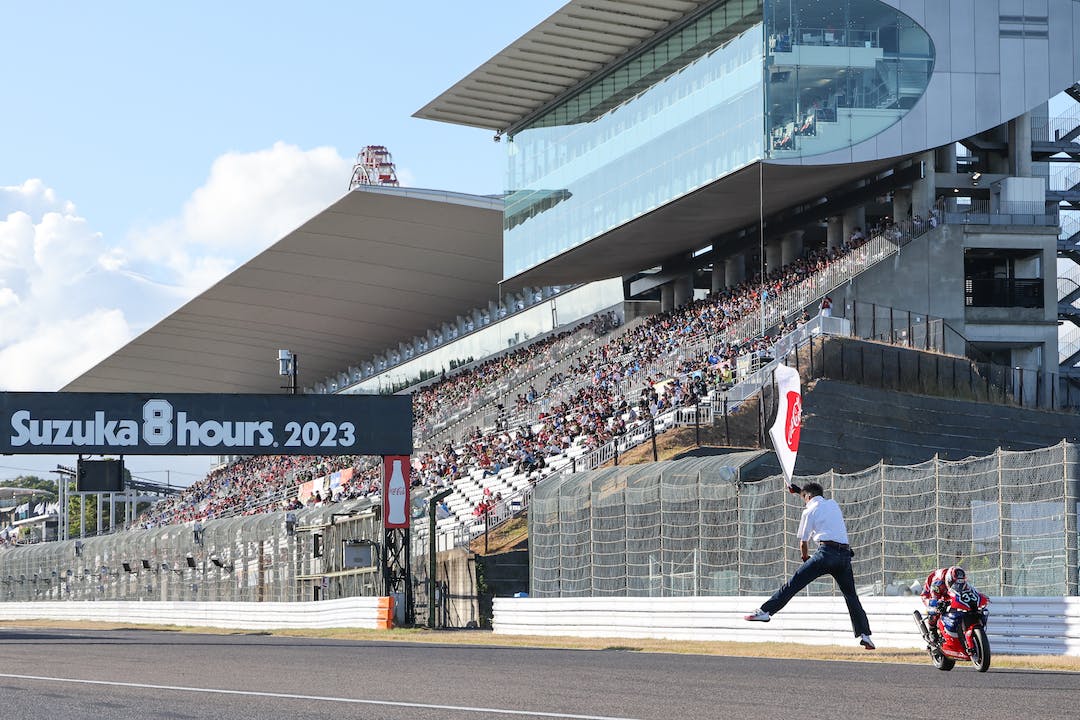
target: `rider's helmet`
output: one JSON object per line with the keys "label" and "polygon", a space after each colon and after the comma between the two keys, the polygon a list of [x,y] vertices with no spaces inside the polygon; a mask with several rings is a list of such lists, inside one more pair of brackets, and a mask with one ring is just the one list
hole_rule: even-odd
{"label": "rider's helmet", "polygon": [[948,568],[945,575],[945,583],[947,587],[952,587],[957,586],[962,587],[966,585],[966,573],[962,567],[957,566],[953,566]]}

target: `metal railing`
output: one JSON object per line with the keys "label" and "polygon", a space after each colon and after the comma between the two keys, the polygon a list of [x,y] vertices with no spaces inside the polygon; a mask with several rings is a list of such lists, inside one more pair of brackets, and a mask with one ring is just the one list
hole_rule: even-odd
{"label": "metal railing", "polygon": [[1039,279],[996,278],[965,278],[965,307],[996,308],[1042,308],[1044,304],[1044,281]]}
{"label": "metal railing", "polygon": [[1069,239],[1080,233],[1080,218],[1074,213],[1071,212],[1061,215],[1059,238],[1065,239]]}
{"label": "metal railing", "polygon": [[1080,127],[1080,119],[1066,116],[1054,117],[1031,116],[1031,132],[1032,140],[1038,142],[1057,142],[1069,137]]}
{"label": "metal railing", "polygon": [[[418,437],[434,442],[465,427],[483,423],[482,415],[494,414],[493,408],[499,398],[505,396],[509,389],[525,382],[551,365],[555,358],[575,355],[584,347],[591,347],[600,338],[591,327],[583,327],[573,332],[570,336],[554,342],[528,361],[511,371],[504,377],[482,388],[476,389],[469,397],[461,399],[415,426]],[[491,357],[465,367],[468,371],[489,361]],[[524,349],[537,342],[543,342],[542,338],[510,350]],[[417,387],[422,388],[438,381],[433,380]]]}
{"label": "metal railing", "polygon": [[[656,419],[647,418],[639,421],[625,433],[582,455],[570,458],[568,466],[563,472],[576,473],[598,468],[609,462],[617,462],[620,455],[653,439],[659,434],[678,427],[711,425],[714,421],[713,404],[702,403],[695,406],[682,406],[658,415]],[[496,529],[528,508],[533,492],[533,486],[529,486],[507,496],[485,513],[453,526],[444,526],[438,529],[438,547],[443,548],[465,546],[483,534]],[[427,529],[418,531],[426,538]],[[558,458],[548,458],[549,463],[553,460],[558,462]]]}
{"label": "metal railing", "polygon": [[[496,425],[501,415],[511,417],[513,412],[508,409],[518,390],[532,383],[546,384],[548,379],[557,372],[565,372],[571,365],[598,345],[614,340],[640,324],[641,319],[621,324],[607,333],[598,335],[589,329],[583,330],[581,336],[575,335],[574,342],[562,344],[546,350],[507,378],[485,389],[484,398],[475,397],[463,408],[456,409],[451,419],[440,425],[426,424],[418,434],[430,445],[436,445],[446,441],[460,441],[462,434],[474,427],[491,428]],[[509,424],[514,425],[518,424],[511,420]]]}
{"label": "metal railing", "polygon": [[1001,225],[1042,226],[1052,227],[1060,225],[1060,213],[1058,209],[1041,201],[994,201],[987,199],[973,198],[963,204],[947,210],[944,215],[945,222],[951,224]]}

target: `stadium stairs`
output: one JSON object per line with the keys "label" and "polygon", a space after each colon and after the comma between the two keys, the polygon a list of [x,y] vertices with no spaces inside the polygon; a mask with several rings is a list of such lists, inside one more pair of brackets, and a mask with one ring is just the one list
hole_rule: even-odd
{"label": "stadium stairs", "polygon": [[[888,237],[883,233],[872,238],[843,259],[770,300],[763,313],[753,312],[733,323],[721,337],[698,338],[672,355],[623,382],[619,392],[628,399],[636,398],[648,376],[672,377],[679,356],[688,357],[704,354],[718,341],[739,342],[761,335],[762,319],[767,327],[773,327],[787,317],[795,317],[805,308],[815,306],[820,299],[851,279],[896,254],[909,241],[928,232],[940,232],[924,224],[916,226],[909,222],[895,227]],[[562,456],[549,458],[545,469],[539,473],[514,475],[510,469],[504,469],[493,477],[486,477],[477,469],[455,483],[454,491],[447,499],[450,515],[439,521],[438,533],[456,535],[455,545],[478,533],[479,522],[472,510],[482,501],[500,492],[511,506],[503,509],[496,524],[514,515],[527,505],[527,496],[533,484],[556,472],[575,467],[586,453],[581,447],[574,447]],[[547,411],[553,401],[558,401],[591,382],[585,378],[569,378],[563,384],[521,413],[512,414],[507,421],[510,428],[537,421],[541,412]],[[560,367],[569,368],[572,362],[603,343],[612,341],[632,328],[634,324],[626,324],[574,353],[574,357],[560,363]],[[639,432],[619,440],[619,452],[624,452],[644,441],[649,435]],[[661,434],[674,426],[665,421],[657,424],[656,433]],[[584,467],[595,467],[601,464],[592,457]],[[456,435],[464,428],[462,423],[455,423],[454,430]],[[468,418],[474,422],[485,416],[479,413]],[[436,437],[442,441],[448,437],[440,432]],[[763,463],[757,473],[766,471],[767,465]]]}
{"label": "stadium stairs", "polygon": [[473,427],[490,428],[500,419],[512,425],[514,418],[507,419],[508,409],[501,419],[497,409],[499,405],[509,409],[519,393],[523,393],[531,385],[546,386],[552,376],[560,372],[564,373],[578,360],[600,345],[616,340],[627,332],[638,326],[644,320],[639,318],[614,328],[605,334],[597,335],[588,328],[579,329],[574,336],[581,336],[581,340],[569,339],[572,347],[558,353],[559,360],[552,362],[538,362],[511,374],[501,382],[495,383],[479,397],[471,401],[475,408],[455,417],[451,422],[437,425],[430,433],[419,432],[419,441],[426,447],[434,448],[449,442],[458,443]]}

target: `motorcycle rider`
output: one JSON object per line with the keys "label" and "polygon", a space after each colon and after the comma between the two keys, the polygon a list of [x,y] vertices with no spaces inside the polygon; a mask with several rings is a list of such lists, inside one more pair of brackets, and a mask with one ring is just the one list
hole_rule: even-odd
{"label": "motorcycle rider", "polygon": [[949,589],[954,587],[958,589],[964,587],[967,583],[965,570],[959,566],[950,566],[937,569],[931,572],[926,579],[921,596],[927,607],[927,623],[932,639],[936,642],[940,641],[937,623],[940,613],[947,608]]}

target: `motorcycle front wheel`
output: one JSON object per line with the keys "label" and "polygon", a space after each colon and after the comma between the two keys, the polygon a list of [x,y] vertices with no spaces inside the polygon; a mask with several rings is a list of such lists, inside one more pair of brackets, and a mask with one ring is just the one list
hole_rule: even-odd
{"label": "motorcycle front wheel", "polygon": [[972,628],[971,635],[971,644],[972,646],[971,659],[974,666],[978,672],[987,672],[990,667],[991,659],[991,651],[987,636],[984,629],[980,627]]}

